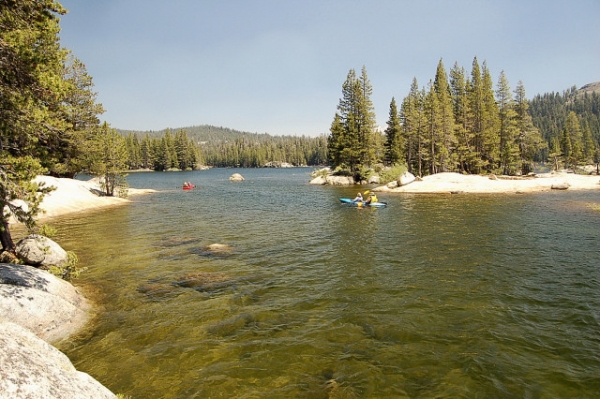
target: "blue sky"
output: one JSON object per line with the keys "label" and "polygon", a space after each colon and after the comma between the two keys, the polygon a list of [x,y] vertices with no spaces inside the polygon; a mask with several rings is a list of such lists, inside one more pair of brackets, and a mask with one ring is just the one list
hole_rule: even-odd
{"label": "blue sky", "polygon": [[440,58],[448,71],[456,62],[470,73],[474,56],[481,64],[486,61],[495,84],[503,69],[513,90],[521,79],[529,98],[539,93],[556,92],[600,80],[600,0],[510,0],[506,1],[470,0],[188,0],[58,0],[70,12],[61,18],[61,43],[85,63],[106,112],[100,117],[117,129],[156,130],[206,124],[275,135],[315,135],[328,132],[341,94],[341,87],[350,69],[360,70],[365,66],[373,88],[372,98],[379,126],[385,127],[392,96],[399,102],[407,95],[413,78],[423,87],[434,77]]}

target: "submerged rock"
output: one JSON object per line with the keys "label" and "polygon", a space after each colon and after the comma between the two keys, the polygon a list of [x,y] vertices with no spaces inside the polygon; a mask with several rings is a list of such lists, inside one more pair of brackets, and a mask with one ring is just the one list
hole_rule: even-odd
{"label": "submerged rock", "polygon": [[207,246],[203,249],[207,252],[210,252],[216,254],[228,254],[232,252],[233,248],[230,246],[226,244],[215,243]]}
{"label": "submerged rock", "polygon": [[177,287],[172,284],[158,283],[146,283],[138,286],[137,291],[140,293],[144,294],[150,298],[157,299],[161,299],[174,297],[180,294],[181,292]]}
{"label": "submerged rock", "polygon": [[174,283],[177,286],[195,289],[198,291],[212,291],[224,288],[233,285],[236,281],[229,276],[222,273],[201,272],[185,275]]}

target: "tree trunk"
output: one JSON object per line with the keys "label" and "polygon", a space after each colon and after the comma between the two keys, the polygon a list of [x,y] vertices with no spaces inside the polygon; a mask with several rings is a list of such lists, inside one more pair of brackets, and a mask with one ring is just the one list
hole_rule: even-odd
{"label": "tree trunk", "polygon": [[3,251],[11,252],[12,254],[16,253],[16,247],[13,241],[10,233],[9,224],[7,220],[2,220],[2,226],[0,226],[0,242],[2,246]]}

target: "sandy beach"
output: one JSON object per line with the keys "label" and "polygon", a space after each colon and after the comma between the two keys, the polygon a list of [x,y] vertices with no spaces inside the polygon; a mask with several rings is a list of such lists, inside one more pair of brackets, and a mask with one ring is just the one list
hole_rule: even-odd
{"label": "sandy beach", "polygon": [[[41,220],[71,213],[86,211],[127,204],[130,200],[126,198],[99,196],[100,186],[96,180],[84,181],[65,178],[58,178],[47,176],[37,176],[35,182],[44,182],[46,186],[53,186],[58,188],[45,196],[41,205],[42,211],[37,218]],[[144,189],[128,188],[128,195],[130,196],[146,194],[154,192],[154,190]]]}
{"label": "sandy beach", "polygon": [[421,181],[415,181],[406,185],[391,189],[386,186],[379,187],[373,191],[396,193],[421,193],[425,194],[444,193],[524,193],[541,192],[559,189],[576,190],[600,190],[600,176],[594,175],[579,175],[561,172],[555,172],[523,177],[464,175],[457,173],[440,173],[424,177]]}

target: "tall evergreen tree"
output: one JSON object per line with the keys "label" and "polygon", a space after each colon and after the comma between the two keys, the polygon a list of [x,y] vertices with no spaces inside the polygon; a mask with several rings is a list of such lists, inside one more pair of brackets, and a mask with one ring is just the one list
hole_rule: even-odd
{"label": "tall evergreen tree", "polygon": [[[540,131],[533,125],[532,118],[529,112],[529,103],[526,97],[526,93],[522,81],[519,81],[514,91],[515,97],[515,105],[517,129],[518,139],[517,137],[521,167],[521,173],[525,175],[533,171],[533,162],[540,152],[547,147],[547,143],[543,141]],[[544,160],[541,156],[539,159]]]}
{"label": "tall evergreen tree", "polygon": [[455,126],[456,148],[455,152],[459,170],[463,172],[471,172],[470,164],[473,164],[473,158],[474,150],[472,146],[474,136],[472,131],[469,127],[469,105],[467,97],[467,92],[468,82],[466,78],[466,74],[464,68],[458,66],[456,62],[450,72],[450,84],[452,93],[453,111]]}
{"label": "tall evergreen tree", "polygon": [[[375,117],[374,108],[371,100],[372,88],[367,75],[365,66],[359,79],[354,69],[350,70],[345,81],[342,86],[342,94],[338,106],[338,113],[331,127],[337,129],[331,132],[332,137],[329,141],[331,150],[338,152],[330,155],[330,160],[338,160],[333,166],[345,166],[355,173],[361,165],[368,165],[376,161],[376,156],[378,152],[377,146],[378,142],[375,137]],[[335,123],[339,115],[340,125]]]}
{"label": "tall evergreen tree", "polygon": [[403,161],[403,155],[405,151],[403,139],[401,133],[401,127],[399,114],[395,99],[396,98],[392,98],[389,109],[389,118],[387,122],[387,127],[385,131],[386,140],[385,143],[385,160],[389,165],[393,165]]}
{"label": "tall evergreen tree", "polygon": [[487,172],[494,172],[498,165],[499,153],[499,144],[500,140],[499,133],[499,112],[495,97],[492,77],[485,61],[482,68],[482,124],[483,154],[484,167]]}
{"label": "tall evergreen tree", "polygon": [[442,59],[440,59],[437,68],[434,83],[434,88],[437,98],[437,102],[439,118],[439,131],[440,142],[438,146],[438,159],[439,167],[442,172],[453,170],[456,159],[452,155],[456,145],[455,126],[452,97],[452,93]]}
{"label": "tall evergreen tree", "polygon": [[427,166],[426,168],[429,174],[439,173],[441,164],[439,154],[438,154],[440,145],[442,141],[441,135],[442,131],[442,122],[438,98],[432,80],[429,83],[429,89],[424,98],[424,105],[426,129],[426,134],[423,139],[423,144],[427,149],[424,153],[423,159]]}
{"label": "tall evergreen tree", "polygon": [[566,168],[571,168],[575,169],[583,160],[583,136],[579,119],[575,112],[571,111],[567,116],[567,117],[563,131],[562,143],[561,144]]}
{"label": "tall evergreen tree", "polygon": [[113,196],[116,194],[120,196],[125,195],[124,190],[127,186],[125,170],[127,170],[127,152],[126,141],[124,137],[120,135],[105,122],[100,127],[95,130],[92,139],[89,143],[90,171],[93,175],[101,178],[101,184],[107,196]]}
{"label": "tall evergreen tree", "polygon": [[71,55],[65,64],[63,73],[67,86],[63,103],[64,119],[67,123],[64,131],[57,135],[56,148],[44,163],[52,175],[63,177],[72,177],[82,169],[83,154],[86,150],[87,139],[91,133],[99,124],[98,115],[104,113],[103,106],[96,102],[97,93],[93,91],[94,87],[92,77],[88,75],[85,65],[79,60]]}
{"label": "tall evergreen tree", "polygon": [[517,115],[508,80],[505,75],[504,71],[501,71],[497,86],[496,96],[499,114],[499,134],[500,142],[499,144],[500,168],[505,175],[513,175],[521,169],[519,150],[517,139],[519,134],[517,124]]}
{"label": "tall evergreen tree", "polygon": [[[48,159],[60,133],[64,131],[66,125],[61,116],[61,103],[66,85],[62,74],[67,52],[60,46],[58,33],[60,29],[58,16],[65,12],[59,3],[48,0],[20,0],[16,1],[1,1],[0,6],[0,213],[0,242],[4,251],[14,254],[15,249],[8,223],[11,212],[19,222],[25,223],[28,228],[35,227],[35,217],[44,194],[48,190],[30,181],[44,170],[40,163]],[[28,210],[14,203],[17,198],[29,203]]]}
{"label": "tall evergreen tree", "polygon": [[469,173],[480,173],[484,166],[483,159],[485,152],[484,127],[484,109],[483,105],[484,91],[481,75],[481,70],[477,58],[475,57],[472,64],[471,77],[468,87],[468,94],[467,98],[468,104],[467,128],[472,139],[473,149],[472,153],[467,156],[469,163]]}

